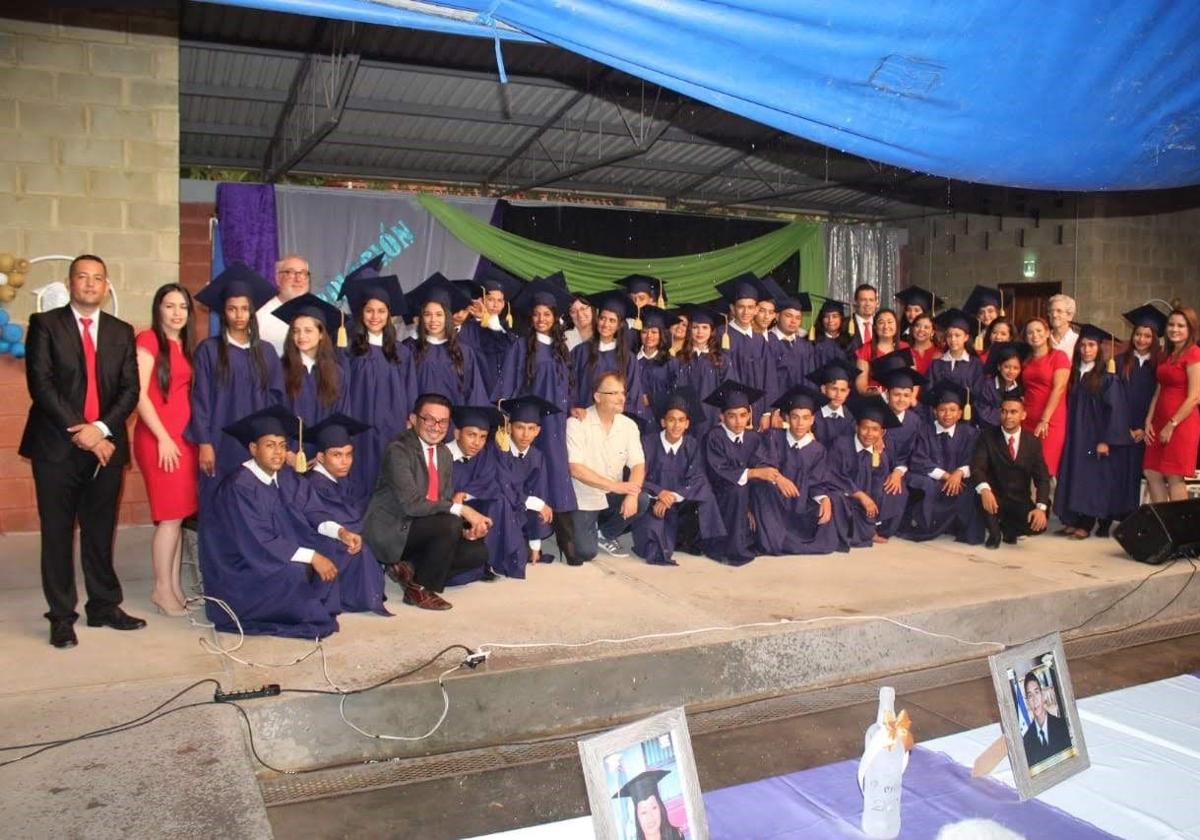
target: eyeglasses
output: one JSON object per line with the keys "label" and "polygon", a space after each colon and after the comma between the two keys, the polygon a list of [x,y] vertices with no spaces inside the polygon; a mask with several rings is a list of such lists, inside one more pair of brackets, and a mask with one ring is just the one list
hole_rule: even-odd
{"label": "eyeglasses", "polygon": [[279,276],[300,277],[308,276],[311,272],[307,269],[298,270],[292,269],[282,269],[276,272]]}
{"label": "eyeglasses", "polygon": [[434,418],[428,415],[418,415],[418,419],[422,421],[426,425],[435,428],[447,428],[451,420],[449,418],[441,419]]}

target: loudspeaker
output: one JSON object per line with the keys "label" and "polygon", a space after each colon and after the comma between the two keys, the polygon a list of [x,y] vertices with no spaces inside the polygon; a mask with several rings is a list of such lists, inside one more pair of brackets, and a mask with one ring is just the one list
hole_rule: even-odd
{"label": "loudspeaker", "polygon": [[1121,522],[1114,532],[1114,536],[1126,552],[1135,560],[1146,563],[1159,564],[1174,557],[1200,552],[1200,498],[1179,501],[1143,505],[1132,515]]}

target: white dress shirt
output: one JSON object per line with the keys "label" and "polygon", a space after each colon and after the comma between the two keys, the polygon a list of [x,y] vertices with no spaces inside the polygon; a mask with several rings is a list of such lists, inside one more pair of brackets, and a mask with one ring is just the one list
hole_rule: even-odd
{"label": "white dress shirt", "polygon": [[[743,443],[743,437],[744,433],[735,435],[722,423],[718,424],[729,440],[735,444],[739,444]],[[744,486],[748,481],[748,469],[744,469],[737,482],[738,486]]]}
{"label": "white dress shirt", "polygon": [[[957,429],[957,425],[950,427],[945,427],[935,421],[933,424],[936,435],[947,434],[952,440]],[[939,467],[936,467],[927,474],[935,480],[940,480],[948,474],[947,471]],[[969,465],[961,465],[957,469],[962,472],[964,478],[970,478],[970,469]]]}
{"label": "white dress shirt", "polygon": [[[100,314],[98,309],[94,314],[90,316],[91,321],[88,330],[93,346],[97,351],[97,377],[99,376],[98,337],[98,326]],[[72,306],[70,308],[73,315],[82,340],[84,327],[82,323],[83,316]],[[90,423],[100,430],[105,438],[111,437],[111,431],[105,423],[98,419]],[[99,385],[97,381],[97,394]]]}
{"label": "white dress shirt", "polygon": [[[814,442],[815,438],[811,432],[798,439],[794,437],[789,429],[785,432],[788,449],[793,449],[802,450],[806,447]],[[813,501],[820,502],[829,497],[824,494],[811,497]]]}

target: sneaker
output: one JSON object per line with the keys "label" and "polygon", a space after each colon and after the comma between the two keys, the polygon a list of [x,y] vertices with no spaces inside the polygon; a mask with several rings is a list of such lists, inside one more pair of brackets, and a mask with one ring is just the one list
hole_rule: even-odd
{"label": "sneaker", "polygon": [[618,541],[605,538],[602,534],[597,537],[597,544],[600,549],[612,557],[623,558],[630,555],[623,549]]}

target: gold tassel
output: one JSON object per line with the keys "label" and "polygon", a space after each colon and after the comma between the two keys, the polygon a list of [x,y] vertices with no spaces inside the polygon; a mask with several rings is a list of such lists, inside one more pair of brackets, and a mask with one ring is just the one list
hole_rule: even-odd
{"label": "gold tassel", "polygon": [[1117,371],[1115,360],[1115,336],[1110,337],[1110,356],[1106,364],[1106,371],[1110,374],[1115,374]]}
{"label": "gold tassel", "polygon": [[985,348],[983,327],[981,319],[977,319],[978,323],[978,327],[977,334],[974,341],[974,348],[977,353],[981,353]]}
{"label": "gold tassel", "polygon": [[1000,301],[1001,303],[999,313],[1000,317],[1006,317],[1006,313],[1004,305],[1004,294],[1002,289],[1000,289]]}
{"label": "gold tassel", "polygon": [[666,309],[665,288],[664,290],[665,283],[661,280],[659,280],[659,287],[657,301],[658,308],[662,309]]}
{"label": "gold tassel", "polygon": [[818,334],[818,330],[817,323],[816,320],[810,328],[808,336],[810,341],[817,342]]}
{"label": "gold tassel", "polygon": [[731,349],[731,344],[729,336],[729,316],[724,314],[725,322],[725,328],[722,334],[720,345],[722,350],[727,351]]}
{"label": "gold tassel", "polygon": [[848,331],[847,331],[850,336],[854,336],[856,331],[856,318],[852,313],[849,319]]}
{"label": "gold tassel", "polygon": [[972,419],[972,410],[970,398],[970,388],[966,387],[967,398],[964,406],[963,415],[963,420],[970,422]]}
{"label": "gold tassel", "polygon": [[305,473],[308,469],[308,464],[303,445],[303,419],[298,417],[298,449],[294,464],[294,470],[299,473]]}
{"label": "gold tassel", "polygon": [[510,421],[507,415],[503,413],[501,406],[503,400],[498,400],[496,404],[498,411],[500,409],[504,417],[502,425],[498,427],[495,436],[495,441],[497,445],[501,450],[508,451],[510,447],[511,436],[510,435]]}
{"label": "gold tassel", "polygon": [[643,329],[643,325],[641,315],[642,305],[639,304],[637,307],[637,312],[636,316],[634,320],[634,329],[641,330]]}
{"label": "gold tassel", "polygon": [[873,468],[878,468],[881,464],[881,457],[880,453],[877,449],[873,447],[871,451],[871,462]]}
{"label": "gold tassel", "polygon": [[341,322],[337,332],[336,345],[339,348],[344,348],[348,347],[348,338],[345,326],[345,312],[341,311]]}
{"label": "gold tassel", "polygon": [[512,331],[514,324],[511,305],[506,302],[506,321],[508,329]]}

